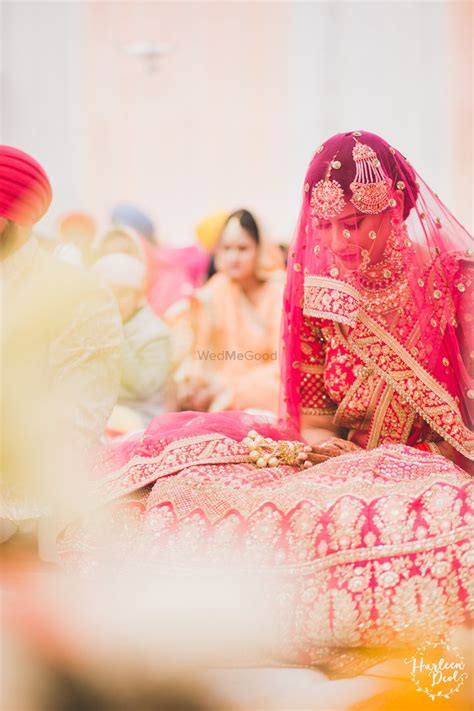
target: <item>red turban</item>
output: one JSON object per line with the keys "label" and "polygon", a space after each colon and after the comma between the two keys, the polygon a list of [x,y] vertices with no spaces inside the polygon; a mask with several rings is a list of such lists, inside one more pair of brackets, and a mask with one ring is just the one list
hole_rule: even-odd
{"label": "red turban", "polygon": [[52,197],[51,187],[47,175],[37,161],[23,151],[10,146],[0,145],[0,216],[12,221],[21,225],[33,225],[44,215],[50,204]]}

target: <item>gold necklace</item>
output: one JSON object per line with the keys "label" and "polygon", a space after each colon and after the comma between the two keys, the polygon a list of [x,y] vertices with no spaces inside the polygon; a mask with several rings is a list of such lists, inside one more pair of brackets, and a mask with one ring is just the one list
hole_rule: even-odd
{"label": "gold necklace", "polygon": [[360,284],[366,292],[379,292],[398,282],[403,272],[403,262],[401,258],[401,254],[399,241],[400,231],[396,232],[393,229],[388,236],[383,256],[377,263],[364,265],[360,270]]}
{"label": "gold necklace", "polygon": [[376,291],[362,287],[360,290],[363,297],[363,305],[365,310],[374,313],[381,314],[401,308],[406,304],[409,296],[408,279],[403,274],[400,278],[384,287],[380,288]]}

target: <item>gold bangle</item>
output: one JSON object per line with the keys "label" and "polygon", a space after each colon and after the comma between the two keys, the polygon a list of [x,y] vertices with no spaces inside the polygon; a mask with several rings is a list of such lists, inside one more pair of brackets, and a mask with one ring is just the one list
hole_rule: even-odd
{"label": "gold bangle", "polygon": [[438,445],[432,442],[427,442],[426,444],[431,452],[432,454],[443,456],[441,451]]}
{"label": "gold bangle", "polygon": [[300,459],[299,455],[311,448],[302,443],[282,440],[278,441],[259,435],[256,431],[252,430],[241,442],[248,447],[250,461],[260,468],[271,467],[286,464],[286,465],[304,467],[304,460]]}

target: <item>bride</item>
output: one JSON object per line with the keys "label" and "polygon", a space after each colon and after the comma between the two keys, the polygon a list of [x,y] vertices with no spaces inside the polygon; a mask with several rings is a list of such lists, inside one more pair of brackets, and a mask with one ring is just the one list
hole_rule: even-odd
{"label": "bride", "polygon": [[285,663],[339,667],[364,650],[437,639],[454,626],[467,621],[472,604],[470,567],[474,561],[470,542],[472,515],[470,465],[474,456],[471,419],[473,343],[470,326],[473,278],[472,239],[399,152],[375,134],[356,131],[332,136],[316,150],[305,179],[301,213],[289,260],[282,331],[282,413],[277,425],[244,413],[175,413],[156,418],[142,435],[108,446],[103,452],[95,485],[99,503],[98,512],[67,528],[59,544],[64,565],[87,572],[98,567],[107,555],[104,539],[97,534],[106,527],[125,559],[144,557],[151,566],[173,561],[221,561],[231,565],[278,571],[282,581],[279,609],[286,626],[287,644],[281,655]]}

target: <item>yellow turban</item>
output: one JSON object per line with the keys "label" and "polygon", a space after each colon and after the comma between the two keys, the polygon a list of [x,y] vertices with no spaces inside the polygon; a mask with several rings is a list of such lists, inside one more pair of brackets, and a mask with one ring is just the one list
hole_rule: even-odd
{"label": "yellow turban", "polygon": [[210,252],[214,251],[222,231],[230,213],[226,211],[216,211],[203,218],[195,227],[195,231],[199,244],[205,249]]}

